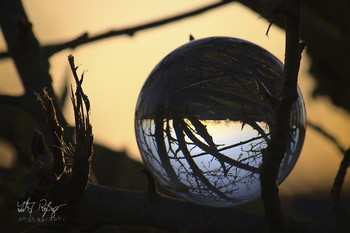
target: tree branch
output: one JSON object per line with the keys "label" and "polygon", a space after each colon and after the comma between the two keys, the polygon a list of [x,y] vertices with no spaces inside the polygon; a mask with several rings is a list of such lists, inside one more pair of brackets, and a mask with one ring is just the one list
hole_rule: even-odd
{"label": "tree branch", "polygon": [[346,149],[342,147],[335,137],[317,125],[312,122],[308,121],[308,126],[310,127],[322,135],[336,146],[339,151],[344,155],[341,162],[336,176],[333,183],[332,188],[330,192],[333,205],[335,213],[338,219],[344,219],[347,215],[347,213],[340,201],[340,199],[342,188],[347,171],[347,170],[350,165],[350,148],[346,150]]}
{"label": "tree branch", "polygon": [[299,36],[300,18],[300,10],[301,0],[287,0],[286,25],[286,40],[285,63],[284,69],[285,81],[284,87],[276,106],[276,125],[271,133],[271,139],[266,150],[263,153],[263,164],[262,164],[260,177],[261,183],[261,196],[264,203],[266,217],[272,232],[280,233],[289,231],[285,223],[278,192],[279,192],[278,187],[276,182],[280,165],[286,151],[288,141],[290,140],[290,119],[292,104],[298,98],[297,89],[297,82],[301,56],[301,49]]}
{"label": "tree branch", "polygon": [[307,125],[322,135],[327,139],[333,143],[342,154],[344,154],[346,153],[346,149],[342,147],[338,141],[337,141],[335,137],[323,129],[318,125],[308,120]]}
{"label": "tree branch", "polygon": [[[21,101],[21,105],[29,112],[38,119],[38,122],[44,122],[45,115],[36,103],[33,95],[33,91],[39,92],[45,88],[46,88],[49,95],[53,98],[53,102],[56,109],[59,109],[55,94],[52,85],[52,80],[49,71],[50,66],[48,61],[48,57],[44,55],[43,51],[39,43],[32,30],[32,25],[29,21],[22,4],[20,0],[15,0],[11,1],[0,1],[0,24],[8,49],[8,54],[12,57],[25,90],[24,98],[18,99]],[[60,122],[66,122],[61,111],[57,111],[57,115]]]}
{"label": "tree branch", "polygon": [[338,171],[336,176],[330,193],[331,193],[331,197],[333,202],[334,210],[338,219],[344,219],[347,215],[345,208],[343,206],[340,201],[341,192],[344,181],[348,167],[350,166],[350,147],[349,149],[345,151],[344,156],[342,160]]}
{"label": "tree branch", "polygon": [[[219,7],[230,3],[236,0],[221,0],[221,1],[202,7],[198,9],[177,15],[168,17],[164,19],[158,20],[143,24],[131,27],[114,30],[107,32],[94,36],[90,36],[86,32],[76,38],[71,40],[72,41],[64,42],[59,44],[55,44],[43,46],[43,50],[48,58],[49,57],[62,50],[70,48],[73,49],[79,46],[89,43],[108,38],[122,35],[126,35],[133,36],[137,32],[167,24],[174,22],[197,15],[201,14],[205,12]],[[10,52],[0,52],[0,59],[6,58],[10,56]]]}

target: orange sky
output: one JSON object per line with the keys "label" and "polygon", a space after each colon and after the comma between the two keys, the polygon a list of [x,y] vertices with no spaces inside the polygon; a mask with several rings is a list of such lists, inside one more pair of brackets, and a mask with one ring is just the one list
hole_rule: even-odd
{"label": "orange sky", "polygon": [[[139,158],[139,154],[134,136],[133,118],[136,101],[143,83],[154,66],[167,54],[180,45],[187,42],[190,33],[196,38],[211,36],[225,36],[238,37],[255,43],[265,48],[283,61],[284,51],[284,33],[273,25],[268,38],[265,34],[268,23],[236,2],[228,5],[195,17],[160,27],[136,33],[133,37],[122,36],[83,46],[73,51],[63,51],[51,58],[51,72],[56,90],[60,89],[63,79],[68,72],[67,54],[72,53],[76,58],[76,62],[80,67],[80,71],[88,70],[84,83],[84,88],[90,99],[92,107],[92,122],[96,142],[102,143],[114,149],[127,149],[135,158]],[[151,21],[204,5],[216,1],[190,0],[186,1],[138,0],[121,1],[103,0],[98,1],[86,0],[77,0],[73,1],[65,0],[57,1],[23,0],[37,36],[41,43],[69,40],[76,37],[84,32],[94,34],[113,29],[117,29]],[[330,187],[336,173],[341,156],[334,147],[313,131],[309,129],[306,136],[305,145],[297,165],[289,177],[282,185],[282,192],[286,194],[315,192]],[[344,147],[349,145],[350,137],[350,126],[349,115],[342,110],[333,106],[326,98],[310,99],[313,82],[307,71],[309,65],[308,58],[304,55],[301,68],[299,84],[305,99],[308,118],[313,122],[319,124],[331,133],[335,135]],[[10,78],[17,81],[10,83],[6,82],[6,86],[0,85],[0,92],[7,94],[17,94],[21,92],[14,67],[10,61],[0,62],[0,83],[4,83]],[[67,105],[66,116],[72,122],[71,106]],[[0,37],[0,49],[4,49],[3,41]]]}

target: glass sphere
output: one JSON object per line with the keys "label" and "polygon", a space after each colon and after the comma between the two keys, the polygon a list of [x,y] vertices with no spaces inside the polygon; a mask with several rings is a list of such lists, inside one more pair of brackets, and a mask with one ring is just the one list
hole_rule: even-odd
{"label": "glass sphere", "polygon": [[[138,99],[135,116],[135,128],[137,141],[144,163],[158,182],[183,199],[204,205],[219,206],[233,206],[252,200],[260,195],[259,167],[262,163],[262,151],[269,143],[271,130],[275,127],[275,118],[274,105],[284,85],[283,65],[279,60],[263,48],[241,39],[225,37],[212,37],[192,41],[174,50],[157,64],[145,82]],[[292,109],[290,126],[291,130],[287,151],[281,164],[278,179],[279,184],[285,179],[297,161],[304,141],[306,121],[305,110],[301,93],[298,88],[299,97],[295,102]]]}

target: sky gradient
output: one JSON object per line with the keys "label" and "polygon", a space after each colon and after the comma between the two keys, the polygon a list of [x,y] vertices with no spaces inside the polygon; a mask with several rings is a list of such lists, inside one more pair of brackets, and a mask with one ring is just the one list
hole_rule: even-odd
{"label": "sky gradient", "polygon": [[[146,78],[155,65],[172,50],[187,42],[190,34],[197,38],[212,36],[225,36],[238,37],[256,43],[271,52],[283,62],[284,56],[284,32],[275,26],[270,29],[269,36],[265,35],[268,25],[266,21],[240,4],[232,3],[200,15],[163,26],[139,32],[132,36],[120,36],[82,46],[74,50],[64,50],[51,58],[51,72],[54,86],[58,94],[67,76],[71,82],[67,58],[68,53],[74,55],[80,72],[87,70],[83,86],[91,102],[91,118],[96,142],[117,150],[126,149],[136,160],[140,158],[134,134],[134,111],[139,92]],[[41,44],[60,42],[73,39],[85,32],[93,35],[115,29],[119,29],[144,23],[170,16],[214,2],[199,0],[180,1],[170,0],[165,1],[157,0],[142,1],[138,0],[122,1],[103,0],[99,1],[66,0],[58,1],[24,0],[24,4],[36,34]],[[315,193],[319,192],[328,193],[340,162],[341,156],[335,147],[313,130],[308,129],[303,150],[295,169],[282,185],[282,193],[286,195]],[[347,147],[350,140],[350,118],[348,113],[336,107],[326,98],[311,99],[311,93],[314,82],[308,73],[309,60],[304,52],[301,66],[299,82],[305,101],[308,119],[334,135],[341,145]],[[20,85],[14,66],[10,60],[0,61],[0,84],[0,93],[5,94],[21,94],[23,90]],[[73,123],[73,114],[69,102],[64,112],[69,122]],[[5,47],[2,37],[0,37],[0,49],[4,51]],[[350,183],[348,174],[346,184]]]}

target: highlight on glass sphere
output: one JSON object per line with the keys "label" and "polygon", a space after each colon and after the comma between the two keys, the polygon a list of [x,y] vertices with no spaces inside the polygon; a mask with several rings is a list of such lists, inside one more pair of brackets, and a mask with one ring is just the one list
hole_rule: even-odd
{"label": "highlight on glass sphere", "polygon": [[[191,41],[174,50],[158,63],[146,80],[138,98],[135,116],[135,129],[137,141],[144,163],[158,182],[183,199],[203,205],[218,206],[234,206],[251,200],[260,196],[259,168],[262,163],[262,153],[269,143],[270,133],[275,128],[275,118],[274,105],[284,85],[283,64],[269,52],[257,45],[241,39],[226,37],[211,37]],[[293,168],[299,156],[304,141],[306,122],[305,109],[301,93],[298,88],[299,98],[294,102],[291,113],[290,138],[287,149],[279,170],[278,183],[282,182]]]}

